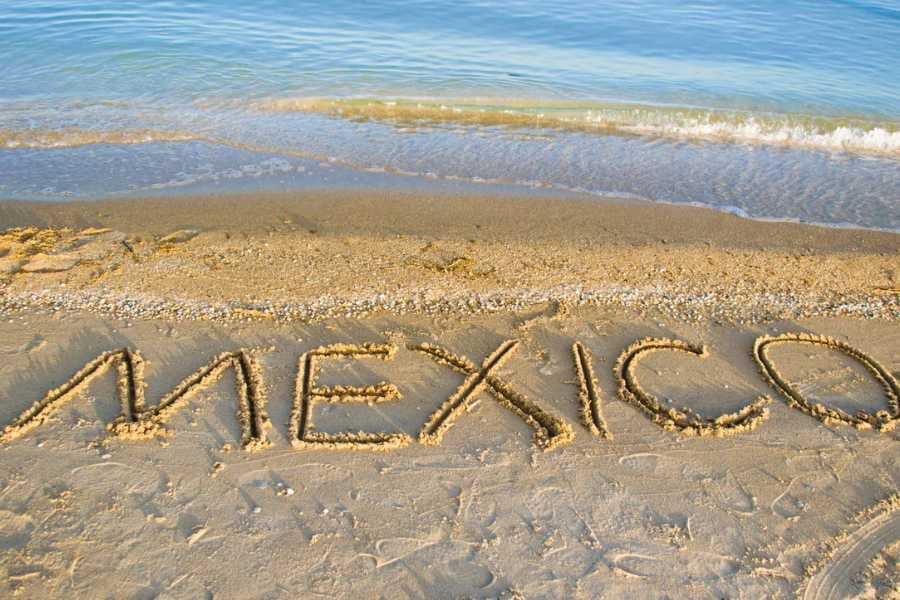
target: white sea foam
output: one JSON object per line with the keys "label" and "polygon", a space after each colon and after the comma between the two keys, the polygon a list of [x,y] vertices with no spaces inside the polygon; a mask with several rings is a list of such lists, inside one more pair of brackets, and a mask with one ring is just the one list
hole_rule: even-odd
{"label": "white sea foam", "polygon": [[890,131],[881,127],[868,128],[847,126],[838,126],[828,131],[801,125],[777,124],[762,122],[750,117],[741,122],[715,121],[708,119],[686,120],[680,123],[664,124],[644,124],[620,125],[621,130],[646,135],[658,135],[670,137],[679,137],[787,146],[900,156],[900,131]]}
{"label": "white sea foam", "polygon": [[291,99],[287,98],[256,102],[252,108],[268,112],[303,112],[320,113],[342,118],[383,120],[413,131],[430,123],[458,124],[470,127],[503,127],[533,129],[557,129],[686,139],[796,147],[900,158],[900,122],[871,120],[855,117],[840,117],[710,110],[705,109],[608,104],[545,103],[513,100],[397,100]]}

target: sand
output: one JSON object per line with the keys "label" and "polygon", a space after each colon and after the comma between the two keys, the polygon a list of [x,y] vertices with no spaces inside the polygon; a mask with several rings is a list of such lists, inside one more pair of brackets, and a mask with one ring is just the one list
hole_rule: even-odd
{"label": "sand", "polygon": [[898,595],[900,350],[900,235],[751,221],[702,209],[559,198],[435,197],[380,192],[334,191],[248,197],[153,199],[64,204],[6,204],[1,207],[0,373],[0,565],[3,594],[30,597],[550,597],[869,597]]}

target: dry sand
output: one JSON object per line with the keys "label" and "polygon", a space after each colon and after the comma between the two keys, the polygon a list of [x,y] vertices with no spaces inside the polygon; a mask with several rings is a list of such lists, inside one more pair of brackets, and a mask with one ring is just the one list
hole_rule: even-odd
{"label": "dry sand", "polygon": [[28,597],[526,597],[642,598],[887,597],[900,593],[900,473],[897,418],[900,414],[900,235],[751,221],[702,209],[535,198],[429,197],[381,193],[313,192],[303,195],[2,206],[0,326],[0,442],[0,593]]}

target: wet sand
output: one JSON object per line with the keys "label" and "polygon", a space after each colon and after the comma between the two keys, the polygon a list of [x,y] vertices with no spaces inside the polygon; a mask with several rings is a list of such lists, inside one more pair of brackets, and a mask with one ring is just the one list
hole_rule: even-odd
{"label": "wet sand", "polygon": [[130,597],[272,597],[373,595],[387,597],[831,597],[885,597],[898,587],[898,375],[900,364],[900,235],[751,221],[702,209],[632,203],[530,198],[437,197],[358,192],[54,204],[5,204],[0,209],[3,293],[0,299],[0,421],[5,425],[0,463],[0,562],[6,593]]}

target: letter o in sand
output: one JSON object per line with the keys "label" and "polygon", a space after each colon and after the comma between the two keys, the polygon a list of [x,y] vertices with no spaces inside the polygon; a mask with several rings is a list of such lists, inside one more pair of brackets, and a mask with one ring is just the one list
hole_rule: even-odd
{"label": "letter o in sand", "polygon": [[[892,430],[900,418],[900,387],[894,377],[878,362],[849,344],[832,338],[802,333],[786,333],[776,336],[763,336],[756,339],[753,351],[754,357],[766,379],[785,396],[789,404],[818,419],[827,424],[839,423],[853,426],[859,429],[874,429],[885,432]],[[888,409],[871,414],[864,411],[858,411],[855,415],[851,415],[837,408],[830,408],[820,403],[812,403],[802,396],[778,371],[767,353],[770,347],[789,343],[812,344],[836,350],[855,360],[864,366],[882,386],[888,398]]]}

